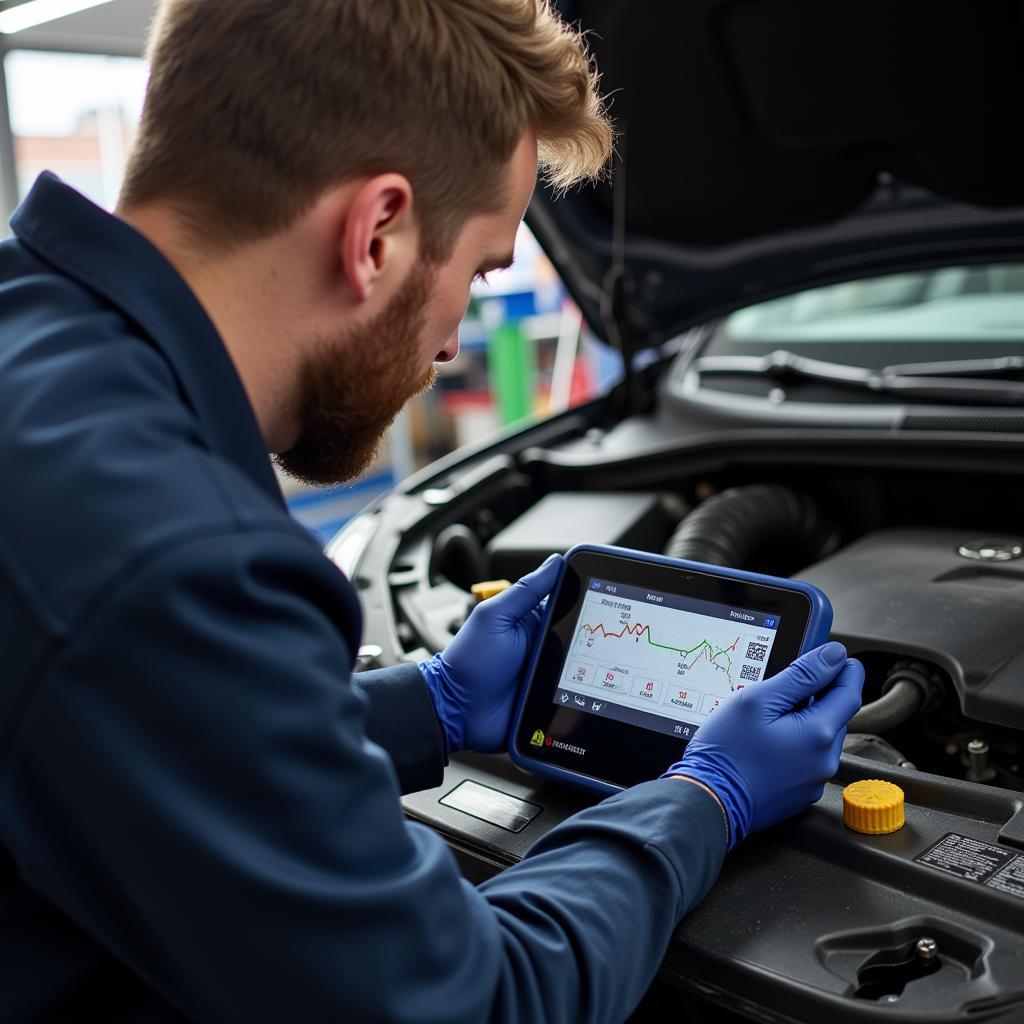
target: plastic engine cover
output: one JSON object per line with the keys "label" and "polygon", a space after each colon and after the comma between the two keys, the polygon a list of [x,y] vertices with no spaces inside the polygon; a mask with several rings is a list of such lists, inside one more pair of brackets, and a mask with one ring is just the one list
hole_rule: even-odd
{"label": "plastic engine cover", "polygon": [[834,608],[833,638],[843,641],[853,655],[870,650],[914,657],[934,663],[948,672],[957,690],[963,713],[975,719],[1024,729],[1024,560],[982,561],[965,558],[957,549],[986,538],[983,531],[900,528],[871,533],[801,573],[799,577],[825,590]]}

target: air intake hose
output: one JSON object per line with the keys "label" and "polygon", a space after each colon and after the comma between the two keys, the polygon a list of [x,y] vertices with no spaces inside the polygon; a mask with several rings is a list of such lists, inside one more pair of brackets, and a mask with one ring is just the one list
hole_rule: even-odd
{"label": "air intake hose", "polygon": [[776,484],[758,484],[728,489],[706,500],[684,518],[666,546],[665,553],[669,556],[736,568],[746,568],[752,555],[764,549],[781,548],[806,554],[803,564],[808,564],[820,557],[831,536],[831,529],[821,516],[816,505],[810,497]]}

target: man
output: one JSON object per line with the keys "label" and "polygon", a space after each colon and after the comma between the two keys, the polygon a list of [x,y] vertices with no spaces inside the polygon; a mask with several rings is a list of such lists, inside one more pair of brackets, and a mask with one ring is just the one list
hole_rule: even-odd
{"label": "man", "polygon": [[465,883],[439,837],[402,819],[399,791],[438,784],[447,754],[503,748],[523,664],[558,563],[553,560],[475,613],[448,650],[428,663],[350,677],[361,624],[355,591],[286,513],[266,452],[306,481],[345,480],[366,465],[395,412],[432,378],[432,362],[453,359],[472,276],[506,264],[540,163],[558,187],[594,175],[609,152],[610,134],[582,43],[538,0],[167,0],[153,32],[151,85],[117,216],[106,215],[52,177],[41,178],[12,222],[16,238],[0,247],[0,459],[5,489],[0,509],[0,995],[3,1020],[616,1021],[626,1017],[651,979],[678,919],[707,892],[728,846],[814,801],[835,768],[846,721],[858,705],[862,673],[833,643],[724,707],[667,774],[582,812],[540,841],[523,863],[476,889]]}

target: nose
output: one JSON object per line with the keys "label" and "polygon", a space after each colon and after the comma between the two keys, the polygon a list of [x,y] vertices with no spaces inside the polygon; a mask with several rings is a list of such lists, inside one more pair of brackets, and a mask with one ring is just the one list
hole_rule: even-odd
{"label": "nose", "polygon": [[456,329],[443,347],[435,357],[435,362],[448,362],[456,358],[458,354],[460,346],[459,335],[459,330]]}

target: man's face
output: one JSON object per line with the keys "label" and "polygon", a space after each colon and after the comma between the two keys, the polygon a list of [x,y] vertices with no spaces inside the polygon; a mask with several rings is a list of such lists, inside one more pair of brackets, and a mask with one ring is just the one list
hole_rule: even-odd
{"label": "man's face", "polygon": [[537,150],[531,133],[526,134],[510,160],[507,191],[499,210],[472,217],[461,230],[450,256],[443,264],[415,264],[388,305],[371,322],[347,328],[336,337],[317,339],[302,367],[299,385],[299,437],[290,450],[275,457],[286,472],[310,484],[321,485],[345,482],[365,471],[378,455],[385,433],[408,399],[431,386],[436,375],[432,363],[452,360],[458,352],[458,327],[468,306],[470,285],[474,277],[510,263],[516,234],[536,182]]}

